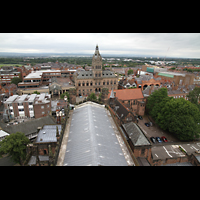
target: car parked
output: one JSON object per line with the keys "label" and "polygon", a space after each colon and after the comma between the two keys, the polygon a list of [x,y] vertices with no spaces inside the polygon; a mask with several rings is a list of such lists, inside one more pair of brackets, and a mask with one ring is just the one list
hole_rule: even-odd
{"label": "car parked", "polygon": [[150,124],[148,123],[143,123],[148,127],[150,127]]}
{"label": "car parked", "polygon": [[164,141],[162,142],[168,142],[167,138],[164,136],[163,136],[160,138]]}
{"label": "car parked", "polygon": [[156,140],[160,143],[162,143],[162,139],[161,141],[160,137],[156,137]]}
{"label": "car parked", "polygon": [[142,116],[138,115],[138,118],[141,120],[143,120]]}
{"label": "car parked", "polygon": [[150,138],[153,143],[156,143],[156,139],[153,137]]}

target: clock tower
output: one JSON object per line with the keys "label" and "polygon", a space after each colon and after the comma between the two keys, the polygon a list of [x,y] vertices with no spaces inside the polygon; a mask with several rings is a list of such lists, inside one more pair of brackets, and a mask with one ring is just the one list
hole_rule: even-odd
{"label": "clock tower", "polygon": [[98,78],[102,77],[102,58],[99,52],[99,49],[97,44],[96,47],[95,52],[92,59],[92,67],[94,78]]}

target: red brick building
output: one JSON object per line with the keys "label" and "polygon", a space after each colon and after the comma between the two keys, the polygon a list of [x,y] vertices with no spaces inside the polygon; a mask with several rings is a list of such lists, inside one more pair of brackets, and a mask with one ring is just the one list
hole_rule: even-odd
{"label": "red brick building", "polygon": [[40,118],[46,116],[50,113],[51,109],[51,102],[50,95],[43,93],[39,95],[35,94],[29,95],[21,95],[23,96],[16,95],[10,96],[4,103],[5,110],[6,109],[8,109],[9,117],[10,118],[18,117],[25,118],[23,117],[34,118]]}
{"label": "red brick building", "polygon": [[[143,117],[145,110],[145,106],[146,100],[143,95],[141,88],[136,88],[134,89],[129,89],[113,90],[115,97],[116,97],[124,103],[124,105],[128,108],[134,113],[138,115],[142,115]],[[108,99],[111,95],[111,90],[109,90]]]}

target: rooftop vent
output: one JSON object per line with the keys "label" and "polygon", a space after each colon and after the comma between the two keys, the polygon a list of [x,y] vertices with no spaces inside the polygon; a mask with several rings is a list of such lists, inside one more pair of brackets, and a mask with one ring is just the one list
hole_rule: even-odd
{"label": "rooftop vent", "polygon": [[46,134],[45,130],[43,133],[44,134]]}

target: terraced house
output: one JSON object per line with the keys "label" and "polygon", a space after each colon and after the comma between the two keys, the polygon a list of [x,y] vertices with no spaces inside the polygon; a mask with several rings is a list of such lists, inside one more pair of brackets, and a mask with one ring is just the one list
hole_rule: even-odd
{"label": "terraced house", "polygon": [[79,95],[81,96],[88,95],[93,92],[94,93],[98,93],[102,92],[102,88],[108,88],[110,91],[113,85],[113,89],[117,89],[118,85],[118,78],[112,70],[102,70],[102,58],[99,52],[99,49],[97,44],[92,60],[92,70],[90,71],[83,71],[77,72],[74,76],[75,85],[77,93],[77,97]]}

